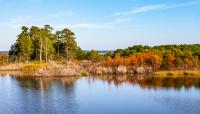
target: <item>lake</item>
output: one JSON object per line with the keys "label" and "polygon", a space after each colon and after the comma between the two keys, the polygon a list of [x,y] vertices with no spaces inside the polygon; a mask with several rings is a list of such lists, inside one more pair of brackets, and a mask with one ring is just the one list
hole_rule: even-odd
{"label": "lake", "polygon": [[177,78],[163,78],[148,76],[104,76],[86,77],[48,78],[26,77],[0,76],[0,114],[68,114],[72,113],[83,114],[125,114],[123,113],[148,114],[200,114],[200,78],[175,77]]}

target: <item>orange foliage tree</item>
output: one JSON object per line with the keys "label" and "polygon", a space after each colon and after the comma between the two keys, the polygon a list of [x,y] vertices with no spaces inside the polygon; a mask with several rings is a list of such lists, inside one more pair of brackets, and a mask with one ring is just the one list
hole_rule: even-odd
{"label": "orange foliage tree", "polygon": [[172,53],[168,53],[167,57],[167,61],[168,69],[171,70],[174,68],[174,62],[175,58],[173,54]]}
{"label": "orange foliage tree", "polygon": [[152,54],[151,56],[151,60],[154,72],[155,71],[156,71],[160,69],[162,64],[162,57],[156,54]]}
{"label": "orange foliage tree", "polygon": [[123,60],[120,54],[116,54],[114,58],[114,64],[118,66],[119,65],[123,64]]}
{"label": "orange foliage tree", "polygon": [[138,64],[138,60],[136,56],[133,54],[132,53],[129,59],[130,59],[130,64],[133,65],[137,65]]}

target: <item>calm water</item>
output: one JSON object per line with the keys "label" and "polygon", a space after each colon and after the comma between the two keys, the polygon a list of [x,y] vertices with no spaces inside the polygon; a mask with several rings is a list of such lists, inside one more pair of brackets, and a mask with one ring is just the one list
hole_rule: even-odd
{"label": "calm water", "polygon": [[196,78],[168,78],[138,77],[134,77],[120,76],[116,77],[112,76],[94,77],[88,77],[82,78],[78,77],[64,78],[37,78],[29,77],[24,78],[18,77],[2,76],[0,79],[0,114],[51,114],[86,113],[95,113],[102,114],[106,113],[113,114],[119,113],[152,114],[200,114],[200,79]]}

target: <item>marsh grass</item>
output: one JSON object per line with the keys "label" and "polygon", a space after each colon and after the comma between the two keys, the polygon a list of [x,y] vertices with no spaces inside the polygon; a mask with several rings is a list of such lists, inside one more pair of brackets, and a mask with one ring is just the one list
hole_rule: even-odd
{"label": "marsh grass", "polygon": [[154,75],[156,76],[160,76],[158,77],[162,76],[160,77],[165,76],[178,77],[187,76],[200,77],[200,70],[188,70],[184,71],[163,71],[155,72]]}
{"label": "marsh grass", "polygon": [[22,70],[37,70],[41,68],[46,68],[47,66],[47,64],[43,63],[37,64],[39,63],[28,63],[30,64],[26,64],[22,65],[21,71]]}
{"label": "marsh grass", "polygon": [[30,63],[28,64],[24,64],[21,69],[21,71],[25,73],[26,74],[32,75],[35,74],[36,71],[43,68],[47,68],[47,64],[43,63],[37,64],[39,63]]}
{"label": "marsh grass", "polygon": [[8,74],[17,75],[21,76],[22,75],[26,76],[30,76],[34,75],[36,71],[40,69],[47,68],[48,65],[45,63],[41,63],[34,62],[30,63],[16,63],[5,65],[0,67],[0,73],[3,74],[7,73]]}

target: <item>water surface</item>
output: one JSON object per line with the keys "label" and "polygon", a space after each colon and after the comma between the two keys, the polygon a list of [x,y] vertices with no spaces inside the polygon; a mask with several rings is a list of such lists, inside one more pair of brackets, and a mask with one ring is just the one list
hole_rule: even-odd
{"label": "water surface", "polygon": [[22,77],[0,76],[0,114],[49,114],[86,113],[93,113],[91,114],[100,113],[108,113],[114,114],[118,113],[157,114],[200,114],[200,79],[196,78],[163,78],[144,76],[131,77],[125,76],[112,76],[90,77],[79,77],[57,78],[44,78],[26,77]]}

